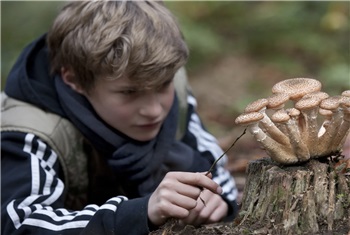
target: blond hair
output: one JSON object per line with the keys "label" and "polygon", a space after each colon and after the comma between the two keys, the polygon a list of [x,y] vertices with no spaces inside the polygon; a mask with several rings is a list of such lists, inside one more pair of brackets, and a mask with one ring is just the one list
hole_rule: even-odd
{"label": "blond hair", "polygon": [[173,76],[177,70],[185,64],[188,57],[188,49],[175,19],[168,9],[162,3],[153,1],[79,1],[69,3],[64,7],[55,20],[48,34],[47,38],[51,61],[51,71],[59,74],[62,67],[72,69],[76,76],[77,82],[83,89],[88,90],[94,85],[95,80],[101,77],[111,79],[126,77],[137,83],[147,86],[157,85]]}

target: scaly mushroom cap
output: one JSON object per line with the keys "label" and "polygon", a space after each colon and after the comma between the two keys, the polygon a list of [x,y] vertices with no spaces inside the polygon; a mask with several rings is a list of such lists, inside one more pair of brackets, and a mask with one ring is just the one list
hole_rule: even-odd
{"label": "scaly mushroom cap", "polygon": [[344,96],[350,97],[350,90],[347,90],[343,91],[341,95]]}
{"label": "scaly mushroom cap", "polygon": [[255,101],[254,101],[247,105],[244,111],[245,113],[256,112],[257,112],[266,107],[268,103],[268,100],[264,98],[260,99],[259,99]]}
{"label": "scaly mushroom cap", "polygon": [[326,92],[318,91],[319,92],[315,92],[309,93],[302,97],[305,98],[314,97],[319,99],[322,100],[328,98],[329,96]]}
{"label": "scaly mushroom cap", "polygon": [[286,111],[282,109],[283,110],[280,110],[276,112],[271,116],[271,120],[276,123],[284,123],[288,121],[289,119],[290,121],[290,117]]}
{"label": "scaly mushroom cap", "polygon": [[346,107],[350,107],[350,95],[349,97],[347,96],[343,96],[339,99],[341,100],[339,101],[341,106]]}
{"label": "scaly mushroom cap", "polygon": [[290,79],[284,80],[276,84],[272,87],[272,92],[275,94],[280,93],[284,93],[288,95],[289,95],[290,99],[293,100],[297,100],[299,99],[308,93],[320,91],[322,86],[320,82],[318,80],[309,78],[294,78]]}
{"label": "scaly mushroom cap", "polygon": [[321,99],[318,98],[313,96],[308,96],[310,97],[304,97],[297,102],[296,101],[295,108],[297,109],[303,111],[301,110],[306,110],[311,109],[316,107],[320,104],[321,100]]}
{"label": "scaly mushroom cap", "polygon": [[325,117],[327,118],[325,119],[330,119],[332,117],[333,113],[332,111],[326,109],[320,108],[318,109],[320,110],[318,110],[321,115]]}
{"label": "scaly mushroom cap", "polygon": [[334,110],[335,110],[339,107],[341,98],[343,97],[341,96],[334,96],[327,98],[321,101],[320,106],[319,104],[320,108],[333,111]]}
{"label": "scaly mushroom cap", "polygon": [[297,109],[295,108],[289,108],[285,110],[287,114],[291,117],[295,118],[299,116],[301,112]]}
{"label": "scaly mushroom cap", "polygon": [[235,119],[235,123],[239,125],[243,125],[244,126],[249,125],[253,123],[255,123],[263,119],[264,115],[262,113],[256,112],[251,112],[249,113],[244,113],[240,115]]}
{"label": "scaly mushroom cap", "polygon": [[[345,96],[342,96],[341,100],[340,98],[340,105],[343,109],[344,114],[349,114],[350,112],[350,95],[349,97]],[[348,118],[348,115],[346,115],[346,118]],[[345,116],[344,117],[345,119]]]}
{"label": "scaly mushroom cap", "polygon": [[289,99],[289,95],[284,93],[277,93],[267,98],[268,101],[267,108],[270,109],[282,108],[284,105]]}

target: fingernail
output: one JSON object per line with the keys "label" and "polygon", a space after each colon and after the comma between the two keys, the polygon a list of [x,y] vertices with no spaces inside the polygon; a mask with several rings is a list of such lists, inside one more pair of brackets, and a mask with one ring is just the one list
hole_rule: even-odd
{"label": "fingernail", "polygon": [[220,185],[217,189],[217,193],[221,195],[223,192],[222,186],[221,188]]}

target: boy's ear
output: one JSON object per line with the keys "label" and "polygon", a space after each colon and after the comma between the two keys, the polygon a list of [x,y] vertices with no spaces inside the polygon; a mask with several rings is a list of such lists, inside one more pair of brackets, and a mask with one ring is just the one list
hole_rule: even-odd
{"label": "boy's ear", "polygon": [[76,79],[75,75],[73,71],[64,67],[62,67],[61,70],[61,76],[65,84],[66,84],[72,88],[75,91],[83,95],[84,91],[81,87],[76,81]]}

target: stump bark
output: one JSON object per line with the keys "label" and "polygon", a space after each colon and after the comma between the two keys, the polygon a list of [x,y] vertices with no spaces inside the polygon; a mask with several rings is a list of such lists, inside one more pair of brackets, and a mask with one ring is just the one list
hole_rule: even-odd
{"label": "stump bark", "polygon": [[316,160],[312,160],[302,165],[296,166],[281,166],[268,159],[261,159],[256,161],[250,162],[247,171],[247,182],[244,189],[240,214],[236,222],[239,223],[238,228],[249,228],[257,233],[266,234],[316,234],[322,231],[329,231],[338,230],[340,226],[344,227],[343,231],[347,234],[350,228],[350,175],[345,174],[341,165],[336,167],[334,163],[330,160],[322,162]]}

